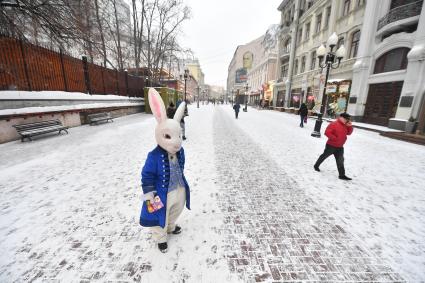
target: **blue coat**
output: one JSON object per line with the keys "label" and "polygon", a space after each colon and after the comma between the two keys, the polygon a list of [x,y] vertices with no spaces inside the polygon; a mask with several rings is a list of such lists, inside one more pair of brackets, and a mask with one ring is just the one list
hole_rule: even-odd
{"label": "blue coat", "polygon": [[[144,200],[143,203],[140,218],[140,225],[147,227],[158,226],[165,227],[168,186],[170,179],[170,165],[167,152],[158,145],[154,150],[149,153],[141,173],[141,179],[143,192],[144,194],[155,191],[162,201],[165,207],[153,213],[148,213],[146,203]],[[181,170],[186,192],[186,207],[190,210],[190,193],[189,186],[183,173],[185,161],[184,149],[182,147],[179,152],[176,153]]]}

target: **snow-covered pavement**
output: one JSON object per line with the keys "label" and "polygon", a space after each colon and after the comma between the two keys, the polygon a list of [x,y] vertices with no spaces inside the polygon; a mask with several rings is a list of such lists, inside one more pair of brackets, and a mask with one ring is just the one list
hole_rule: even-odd
{"label": "snow-covered pavement", "polygon": [[312,165],[323,150],[325,140],[309,137],[314,124],[310,121],[304,129],[298,128],[298,117],[290,114],[250,109],[235,121],[230,105],[201,105],[200,110],[191,105],[186,128],[188,139],[184,144],[186,155],[186,175],[192,190],[192,210],[184,212],[179,220],[184,232],[169,241],[169,252],[165,255],[158,252],[148,230],[138,225],[141,192],[139,175],[147,153],[154,148],[154,119],[151,115],[139,114],[121,118],[110,124],[72,128],[69,135],[53,136],[26,143],[14,142],[0,145],[0,282],[45,281],[75,282],[86,281],[198,282],[247,282],[251,281],[280,282],[285,280],[402,281],[416,282],[425,280],[425,198],[422,178],[425,171],[425,147],[382,137],[372,131],[356,130],[347,142],[345,154],[347,175],[355,178],[350,184],[338,180],[334,160],[330,158],[321,166],[322,172],[312,171]]}

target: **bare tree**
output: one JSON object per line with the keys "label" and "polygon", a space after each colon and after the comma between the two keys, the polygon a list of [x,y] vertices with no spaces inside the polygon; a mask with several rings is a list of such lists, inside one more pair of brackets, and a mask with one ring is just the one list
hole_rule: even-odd
{"label": "bare tree", "polygon": [[137,0],[132,0],[132,5],[133,27],[133,42],[132,42],[134,50],[134,58],[135,66],[137,70],[140,68],[141,56],[143,44],[142,45],[143,40],[144,30],[144,19],[145,19],[144,15],[146,11],[145,10],[145,0],[140,0],[140,8],[138,8],[136,1]]}
{"label": "bare tree", "polygon": [[105,39],[103,25],[103,21],[100,15],[99,0],[94,0],[96,16],[96,20],[101,41],[100,43],[101,45],[101,53],[103,60],[103,66],[107,67],[106,66],[107,62],[107,57]]}
{"label": "bare tree", "polygon": [[141,51],[146,67],[152,72],[148,75],[153,79],[157,81],[160,76],[161,70],[164,65],[164,61],[168,59],[169,55],[178,50],[179,48],[175,38],[182,23],[190,17],[190,9],[180,0],[170,0],[164,1],[152,0],[144,3],[145,10],[142,14],[145,20],[144,21],[146,32],[144,36],[144,44]]}
{"label": "bare tree", "polygon": [[[72,0],[17,0],[14,5],[6,6],[0,5],[0,30],[4,33],[13,35],[22,39],[32,39],[33,34],[37,35],[38,31],[31,31],[29,27],[32,26],[41,30],[46,35],[50,36],[55,43],[61,46],[63,44],[70,41],[78,41],[82,38],[80,30],[77,25],[77,20],[71,8]],[[32,24],[28,24],[30,20]]]}
{"label": "bare tree", "polygon": [[118,17],[117,4],[116,0],[112,0],[113,8],[114,8],[115,26],[116,35],[117,53],[118,65],[120,70],[123,70],[123,61],[121,45],[121,37],[120,22]]}

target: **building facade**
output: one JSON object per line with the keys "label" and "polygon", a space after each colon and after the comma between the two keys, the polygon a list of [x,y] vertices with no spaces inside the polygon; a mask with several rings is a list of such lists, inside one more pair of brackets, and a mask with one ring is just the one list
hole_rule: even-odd
{"label": "building facade", "polygon": [[200,85],[204,85],[204,73],[203,73],[198,59],[195,59],[191,60],[185,60],[185,68],[187,68],[192,76],[193,76],[198,83]]}
{"label": "building facade", "polygon": [[325,76],[320,66],[319,58],[316,53],[319,46],[326,43],[330,35],[335,32],[338,37],[338,43],[334,50],[344,45],[347,51],[338,68],[331,70],[328,82],[330,87],[326,90],[329,104],[333,105],[336,112],[344,112],[347,108],[353,74],[352,69],[358,55],[359,42],[365,9],[365,0],[283,0],[278,9],[281,13],[281,29],[279,34],[278,71],[277,82],[274,89],[276,95],[272,105],[298,108],[302,102],[306,102],[310,109],[319,110],[321,103]]}
{"label": "building facade", "polygon": [[350,101],[348,111],[361,121],[403,130],[409,119],[417,122],[416,131],[423,134],[425,129],[425,40],[425,8],[422,1],[402,0],[382,0],[380,1],[367,1],[363,27],[358,51],[359,55],[353,67],[353,85],[351,89]]}
{"label": "building facade", "polygon": [[272,99],[272,92],[268,91],[269,87],[272,83],[276,76],[277,46],[277,37],[278,25],[272,25],[264,35],[246,44],[237,47],[228,68],[227,89],[228,100],[238,100],[239,103],[248,103],[253,104],[258,103],[259,98]]}

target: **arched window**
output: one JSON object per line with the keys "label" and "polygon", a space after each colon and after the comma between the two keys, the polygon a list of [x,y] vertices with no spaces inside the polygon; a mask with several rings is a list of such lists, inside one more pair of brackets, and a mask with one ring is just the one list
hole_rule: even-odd
{"label": "arched window", "polygon": [[289,53],[291,48],[291,39],[289,39],[285,42],[284,47],[284,51],[285,53]]}
{"label": "arched window", "polygon": [[353,58],[357,56],[358,46],[359,48],[360,35],[360,31],[357,31],[353,33],[352,36],[350,51],[350,58]]}
{"label": "arched window", "polygon": [[304,73],[305,71],[306,57],[307,56],[303,56],[301,60],[301,68],[300,73]]}
{"label": "arched window", "polygon": [[377,59],[375,63],[374,74],[394,71],[398,70],[402,70],[407,68],[407,55],[410,50],[411,49],[407,48],[403,47],[404,48],[397,48],[389,51],[382,55]]}
{"label": "arched window", "polygon": [[311,57],[311,66],[310,70],[314,70],[316,67],[316,62],[317,58],[316,51],[313,51]]}
{"label": "arched window", "polygon": [[344,37],[340,37],[342,38],[339,38],[337,43],[336,50],[342,45],[344,45]]}
{"label": "arched window", "polygon": [[294,74],[297,74],[298,68],[298,59],[295,60],[294,70]]}

